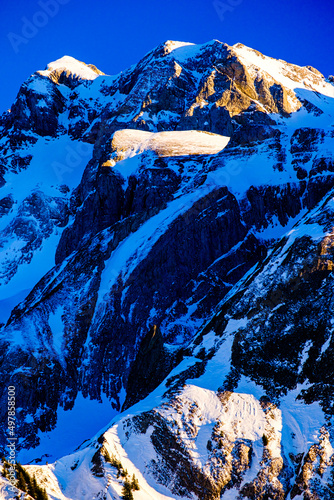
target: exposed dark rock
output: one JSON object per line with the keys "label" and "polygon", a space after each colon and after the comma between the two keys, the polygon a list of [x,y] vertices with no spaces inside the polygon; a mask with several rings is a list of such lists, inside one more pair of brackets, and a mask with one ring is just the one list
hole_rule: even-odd
{"label": "exposed dark rock", "polygon": [[159,327],[154,325],[140,343],[137,355],[132,365],[127,384],[127,396],[122,409],[126,409],[145,397],[157,387],[170,371],[175,359],[175,354],[169,354],[168,350],[164,347],[164,342]]}
{"label": "exposed dark rock", "polygon": [[159,159],[154,162],[153,168],[148,167],[142,170],[138,176],[131,176],[129,179],[129,185],[125,193],[125,201],[124,212],[126,215],[133,214],[154,208],[163,208],[172,197],[180,183],[180,177],[174,171],[165,165],[162,159]]}
{"label": "exposed dark rock", "polygon": [[74,223],[65,229],[63,233],[56,252],[56,263],[59,263],[71,253],[78,248],[79,245],[102,230],[112,225],[120,219],[122,212],[124,196],[122,188],[122,179],[113,173],[110,169],[101,167],[97,175],[95,189],[88,194],[82,205],[77,211]]}
{"label": "exposed dark rock", "polygon": [[0,200],[0,216],[6,215],[11,209],[14,203],[14,200],[12,195],[8,195]]}
{"label": "exposed dark rock", "polygon": [[58,118],[60,113],[64,111],[65,107],[65,99],[54,83],[48,78],[38,74],[34,74],[23,84],[11,109],[11,122],[16,130],[31,130],[41,136],[55,136],[58,129]]}

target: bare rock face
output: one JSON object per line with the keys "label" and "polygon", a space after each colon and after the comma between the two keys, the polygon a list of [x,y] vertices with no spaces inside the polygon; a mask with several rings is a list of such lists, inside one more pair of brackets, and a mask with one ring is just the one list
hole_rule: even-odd
{"label": "bare rock face", "polygon": [[109,169],[102,168],[98,171],[95,188],[85,199],[83,204],[77,212],[74,223],[66,228],[63,234],[57,249],[55,259],[57,263],[61,262],[77,248],[78,244],[86,241],[89,235],[94,235],[118,221],[120,219],[124,202],[124,194],[121,186],[123,181]]}
{"label": "bare rock face", "polygon": [[170,354],[164,345],[164,340],[158,326],[154,325],[142,340],[139,346],[137,355],[132,365],[127,384],[127,396],[123,406],[123,410],[131,406],[142,399],[156,388],[170,371],[176,360],[174,354]]}
{"label": "bare rock face", "polygon": [[181,181],[180,175],[177,174],[174,169],[169,168],[167,163],[160,159],[155,159],[150,167],[147,165],[142,171],[140,176],[135,175],[131,175],[128,180],[128,186],[125,192],[124,199],[124,210],[127,215],[139,213],[142,213],[148,210],[158,209],[165,206],[172,199],[174,194],[179,186]]}
{"label": "bare rock face", "polygon": [[10,195],[8,195],[6,196],[0,200],[0,216],[2,216],[8,214],[13,205],[14,201],[12,196]]}
{"label": "bare rock face", "polygon": [[54,83],[47,78],[37,74],[30,77],[21,88],[15,101],[11,109],[10,122],[15,129],[24,130],[31,130],[41,136],[55,136],[59,127],[58,118],[65,108],[65,99]]}

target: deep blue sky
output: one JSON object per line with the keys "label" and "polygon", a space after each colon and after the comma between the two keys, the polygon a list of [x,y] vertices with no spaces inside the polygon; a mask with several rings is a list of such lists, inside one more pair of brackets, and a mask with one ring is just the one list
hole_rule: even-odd
{"label": "deep blue sky", "polygon": [[[214,39],[231,44],[241,42],[268,55],[301,65],[313,65],[327,76],[334,73],[333,34],[334,0],[266,0],[221,0],[225,13],[217,13],[213,0],[1,0],[0,27],[2,54],[1,61],[2,69],[0,83],[0,112],[10,107],[22,83],[30,74],[39,69],[44,69],[47,63],[67,54],[87,63],[92,63],[107,74],[115,74],[135,63],[150,50],[163,41],[170,39],[201,43]],[[54,15],[44,13],[41,4],[53,3]]]}

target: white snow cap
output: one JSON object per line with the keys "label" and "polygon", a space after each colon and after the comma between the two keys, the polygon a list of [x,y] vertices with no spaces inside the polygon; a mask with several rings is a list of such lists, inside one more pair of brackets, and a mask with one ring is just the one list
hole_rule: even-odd
{"label": "white snow cap", "polygon": [[47,65],[47,69],[39,72],[41,74],[45,76],[49,76],[52,71],[57,70],[61,70],[68,71],[81,79],[86,80],[93,80],[99,76],[99,73],[95,72],[94,70],[84,63],[70,56],[63,56],[63,57],[52,62]]}
{"label": "white snow cap", "polygon": [[194,43],[177,41],[171,40],[167,40],[164,45],[168,51],[169,53],[178,48],[184,47],[187,46],[192,46],[196,45]]}

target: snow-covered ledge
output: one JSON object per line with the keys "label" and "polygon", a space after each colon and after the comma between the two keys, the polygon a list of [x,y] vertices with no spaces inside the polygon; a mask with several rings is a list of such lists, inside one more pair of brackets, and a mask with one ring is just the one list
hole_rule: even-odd
{"label": "snow-covered ledge", "polygon": [[203,131],[192,130],[182,131],[152,132],[130,129],[125,129],[114,132],[112,139],[112,152],[111,159],[103,165],[106,166],[112,166],[118,161],[138,155],[146,151],[151,151],[155,153],[160,157],[166,157],[196,155],[210,155],[218,153],[226,147],[231,138],[224,136]]}

